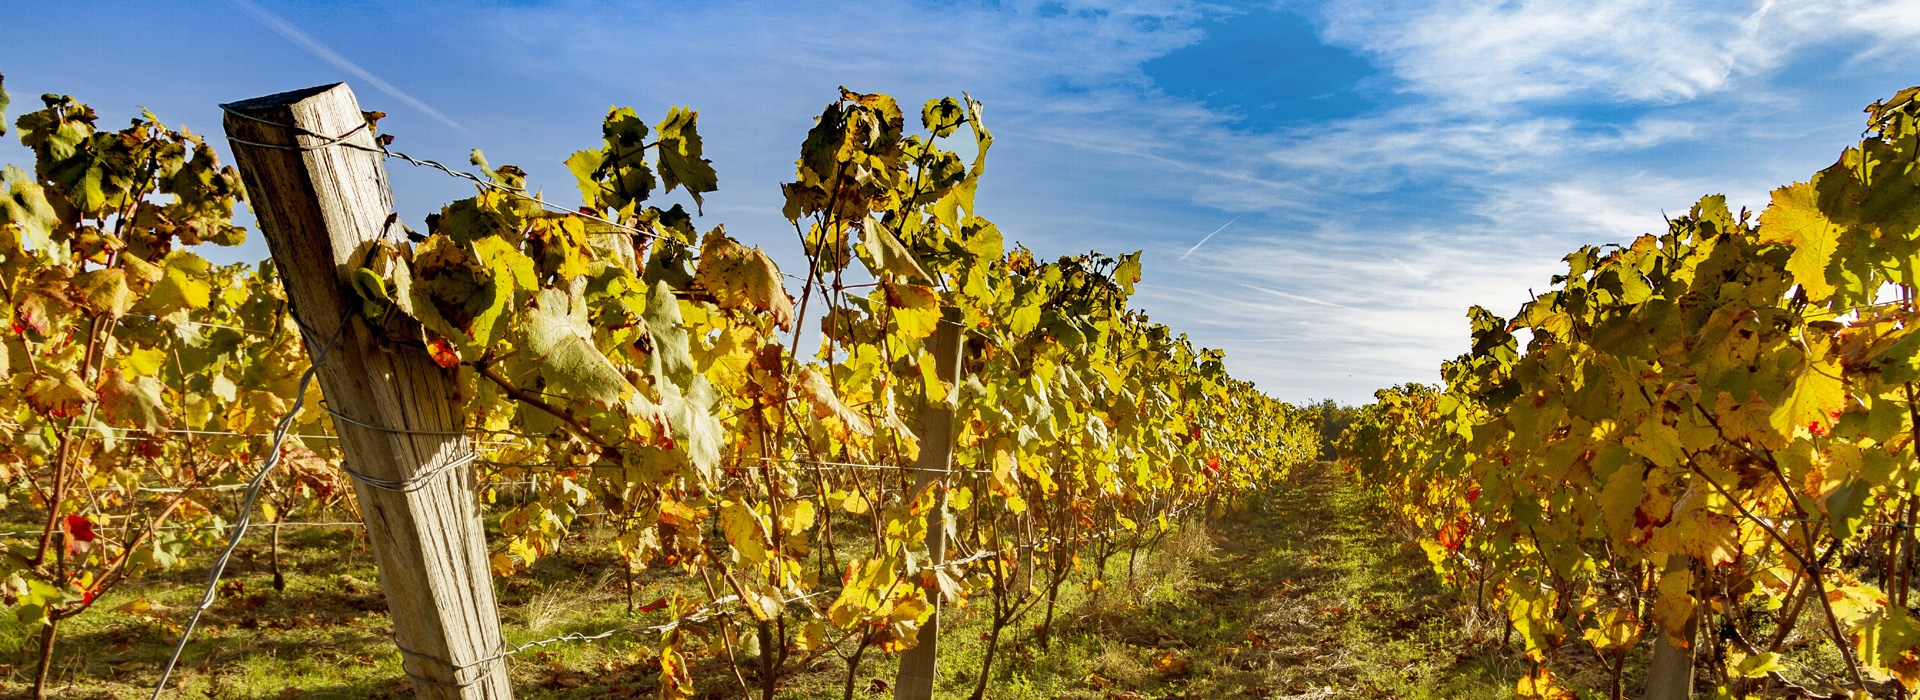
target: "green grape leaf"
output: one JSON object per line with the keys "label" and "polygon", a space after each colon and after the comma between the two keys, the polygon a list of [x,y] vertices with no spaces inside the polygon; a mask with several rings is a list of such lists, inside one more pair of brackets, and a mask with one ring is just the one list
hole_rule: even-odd
{"label": "green grape leaf", "polygon": [[1839,540],[1845,541],[1853,537],[1863,523],[1867,513],[1867,506],[1873,490],[1872,485],[1866,482],[1850,479],[1833,490],[1824,500],[1823,504],[1828,512],[1830,529]]}
{"label": "green grape leaf", "polygon": [[669,420],[676,447],[683,449],[691,462],[710,480],[715,477],[725,439],[725,429],[720,419],[721,394],[705,377],[695,375],[687,389],[683,390],[673,386],[661,387],[662,407]]}
{"label": "green grape leaf", "polygon": [[643,320],[653,340],[649,371],[653,378],[676,445],[685,450],[691,462],[710,478],[718,465],[725,429],[720,422],[721,398],[719,391],[700,372],[692,354],[692,342],[680,312],[680,303],[666,283],[655,283],[648,295]]}
{"label": "green grape leaf", "polygon": [[7,132],[8,126],[8,121],[6,118],[6,111],[10,104],[10,97],[5,89],[4,80],[4,75],[0,75],[0,136],[4,136]]}
{"label": "green grape leaf", "polygon": [[863,228],[862,246],[866,255],[861,258],[876,277],[884,278],[887,274],[893,275],[910,284],[931,285],[934,281],[903,243],[875,217],[869,215]]}
{"label": "green grape leaf", "polygon": [[365,301],[374,304],[375,308],[396,303],[396,298],[383,276],[367,268],[357,268],[352,271],[349,278],[351,288]]}
{"label": "green grape leaf", "polygon": [[698,374],[697,366],[692,358],[690,339],[681,316],[679,302],[672,290],[663,283],[656,283],[649,292],[644,319],[654,341],[652,357],[657,365],[651,373],[684,390],[691,387]]}
{"label": "green grape leaf", "polygon": [[8,165],[0,169],[0,184],[5,190],[0,197],[0,217],[4,217],[4,223],[20,227],[30,245],[36,250],[47,251],[52,245],[54,230],[61,225],[60,217],[48,200],[44,190],[28,172],[15,166]]}
{"label": "green grape leaf", "polygon": [[696,128],[697,111],[673,106],[666,118],[657,125],[658,141],[658,166],[660,178],[667,192],[671,192],[677,186],[684,186],[698,208],[703,204],[702,194],[717,191],[717,176],[710,161],[702,157],[703,144]]}
{"label": "green grape leaf", "polygon": [[535,298],[535,302],[524,317],[529,351],[538,361],[542,378],[547,382],[549,390],[575,400],[584,400],[607,406],[618,404],[634,390],[617,369],[591,342],[592,329],[587,320],[585,303],[561,290],[543,288]]}

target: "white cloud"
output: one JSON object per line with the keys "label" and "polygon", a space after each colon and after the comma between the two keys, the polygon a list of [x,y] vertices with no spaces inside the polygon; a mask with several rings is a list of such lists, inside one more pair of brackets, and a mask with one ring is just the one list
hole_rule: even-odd
{"label": "white cloud", "polygon": [[[1334,0],[1289,8],[1307,15],[1322,39],[1371,60],[1379,71],[1341,94],[1377,100],[1371,111],[1349,118],[1270,125],[1183,96],[1188,86],[1155,84],[1146,62],[1202,40],[1209,21],[1263,21],[1201,0],[934,3],[897,0],[765,4],[733,0],[693,3],[569,0],[501,5],[434,0],[402,7],[346,6],[297,18],[371,73],[430,90],[426,98],[474,132],[453,134],[402,109],[392,120],[404,150],[456,163],[469,145],[485,146],[496,163],[521,163],[558,199],[574,189],[559,161],[596,137],[600,110],[615,102],[658,116],[671,104],[696,106],[722,188],[707,199],[707,219],[793,263],[798,254],[777,194],[812,116],[844,86],[893,93],[911,115],[923,100],[968,90],[984,101],[998,138],[979,203],[1006,233],[1048,255],[1094,249],[1149,251],[1141,305],[1202,344],[1227,346],[1231,368],[1281,397],[1363,399],[1374,386],[1433,377],[1439,361],[1465,348],[1464,307],[1478,303],[1505,314],[1560,267],[1559,258],[1579,244],[1628,241],[1708,192],[1726,192],[1735,204],[1761,205],[1767,189],[1817,170],[1860,130],[1859,107],[1910,83],[1920,58],[1920,0],[1735,0],[1729,3],[1638,0]],[[220,52],[159,52],[128,65],[249,85],[224,95],[257,94],[243,67],[178,63]],[[468,191],[463,182],[397,168],[393,177],[410,217]],[[290,69],[317,63],[270,36],[256,78],[278,88]],[[142,26],[109,36],[85,61],[123,64],[155,30]],[[236,12],[215,26],[244,38],[259,33]],[[1236,220],[1183,260],[1178,257],[1227,220]],[[42,38],[14,28],[22,46]],[[369,25],[407,38],[393,44]]]}
{"label": "white cloud", "polygon": [[1494,110],[1517,103],[1546,100],[1674,103],[1729,89],[1743,76],[1774,69],[1796,49],[1843,38],[1859,40],[1859,53],[1890,51],[1920,36],[1920,1],[1770,0],[1739,2],[1675,2],[1667,0],[1599,0],[1574,4],[1549,0],[1466,0],[1424,1],[1336,0],[1322,9],[1327,38],[1377,57],[1416,93],[1432,97],[1459,111]]}
{"label": "white cloud", "polygon": [[[1597,0],[1578,9],[1551,2],[1371,2],[1335,0],[1320,10],[1324,37],[1373,58],[1387,74],[1373,81],[1397,89],[1378,110],[1352,118],[1265,131],[1152,84],[1141,64],[1203,38],[1195,28],[1209,10],[1172,0],[1144,5],[1072,3],[1059,13],[1036,2],[992,7],[879,2],[785,7],[702,5],[611,18],[602,5],[566,4],[515,10],[480,33],[506,62],[560,69],[596,86],[696,104],[724,185],[708,210],[773,251],[788,249],[773,183],[787,176],[803,125],[840,85],[893,92],[911,114],[920,100],[966,89],[984,100],[998,138],[980,203],[1011,237],[1035,244],[1042,254],[1144,248],[1150,252],[1139,304],[1201,344],[1226,347],[1231,369],[1280,397],[1364,400],[1375,386],[1437,378],[1438,362],[1466,350],[1466,307],[1477,304],[1508,314],[1560,269],[1562,257],[1579,245],[1629,241],[1709,192],[1727,192],[1736,206],[1762,204],[1767,187],[1810,172],[1806,152],[1830,155],[1841,143],[1808,143],[1807,126],[1832,117],[1817,90],[1768,83],[1806,47],[1840,45],[1851,60],[1892,63],[1914,51],[1902,42],[1920,32],[1913,1],[1894,4],[1780,2],[1713,7],[1635,0]],[[1582,112],[1607,105],[1604,118]]]}

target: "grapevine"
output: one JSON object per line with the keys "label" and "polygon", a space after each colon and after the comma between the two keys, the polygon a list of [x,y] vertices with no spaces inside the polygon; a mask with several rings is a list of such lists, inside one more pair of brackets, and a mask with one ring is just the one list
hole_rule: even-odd
{"label": "grapevine", "polygon": [[[1578,640],[1611,663],[1616,698],[1626,657],[1644,639],[1685,651],[1724,692],[1740,696],[1769,687],[1839,695],[1892,689],[1900,698],[1920,684],[1920,637],[1906,607],[1914,563],[1915,485],[1915,238],[1920,220],[1914,165],[1920,146],[1918,88],[1873,105],[1862,141],[1808,181],[1777,188],[1761,213],[1731,212],[1723,196],[1707,196],[1663,231],[1621,246],[1585,247],[1566,257],[1567,270],[1509,320],[1472,308],[1472,351],[1443,366],[1444,387],[1413,385],[1380,391],[1342,439],[1343,457],[1418,538],[1438,573],[1500,601],[1537,667],[1520,685],[1523,694],[1563,698],[1543,665]],[[1803,688],[1785,646],[1804,616],[1840,659],[1841,674],[1825,692]]]}
{"label": "grapevine", "polygon": [[[1076,572],[1167,531],[1175,519],[1211,512],[1313,458],[1319,437],[1309,417],[1226,375],[1223,358],[1129,307],[1143,256],[1088,253],[1042,262],[977,212],[975,197],[993,138],[970,96],[928,101],[915,134],[891,97],[842,90],[803,142],[784,207],[808,269],[785,273],[768,253],[695,221],[720,178],[703,155],[697,111],[678,107],[651,125],[628,107],[609,110],[596,143],[564,160],[581,203],[561,206],[529,188],[529,171],[474,155],[476,192],[370,249],[350,277],[359,315],[391,344],[421,347],[452,377],[490,480],[530,484],[517,498],[486,489],[494,574],[514,577],[561,548],[586,521],[611,523],[627,575],[650,568],[680,573],[706,596],[658,603],[678,622],[655,627],[661,698],[693,696],[692,659],[724,659],[740,691],[771,699],[781,680],[829,652],[846,660],[848,697],[864,657],[912,649],[937,605],[990,598],[994,636],[1029,610],[1042,610],[1049,630],[1061,585]],[[43,680],[59,625],[134,571],[197,564],[230,519],[206,489],[244,482],[274,423],[292,404],[305,354],[271,266],[212,267],[191,249],[243,239],[230,217],[245,193],[198,136],[145,116],[123,132],[97,131],[90,109],[54,95],[18,121],[37,170],[6,170],[4,280],[8,447],[0,456],[10,512],[29,508],[46,524],[37,547],[7,547],[8,605],[43,631]],[[351,509],[322,411],[300,416],[263,507],[265,519]],[[954,413],[953,463],[930,474],[918,466],[925,413],[945,406]],[[944,323],[963,329],[958,383],[942,379],[928,344]],[[932,562],[928,534],[946,543],[947,562]],[[969,139],[970,163],[944,144]]]}

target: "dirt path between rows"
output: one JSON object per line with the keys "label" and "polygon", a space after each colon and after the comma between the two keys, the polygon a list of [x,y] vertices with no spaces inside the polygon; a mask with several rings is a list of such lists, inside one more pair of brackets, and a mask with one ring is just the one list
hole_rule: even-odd
{"label": "dirt path between rows", "polygon": [[1212,549],[1191,556],[1192,580],[1185,595],[1146,595],[1140,609],[1083,619],[1082,630],[1137,648],[1154,649],[1146,676],[1117,669],[1104,695],[1119,700],[1154,698],[1511,698],[1513,679],[1524,672],[1517,659],[1498,650],[1497,630],[1472,632],[1454,606],[1455,596],[1440,587],[1418,551],[1405,548],[1379,525],[1385,519],[1371,512],[1332,464],[1307,467],[1263,501],[1214,521],[1208,534]]}

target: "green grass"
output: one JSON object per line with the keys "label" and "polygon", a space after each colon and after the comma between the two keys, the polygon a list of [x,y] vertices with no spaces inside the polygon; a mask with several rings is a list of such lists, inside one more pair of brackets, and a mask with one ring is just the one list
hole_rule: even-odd
{"label": "green grass", "polygon": [[[1042,650],[1035,631],[1041,608],[1006,630],[989,684],[989,697],[1004,700],[1194,698],[1505,698],[1528,666],[1492,632],[1471,623],[1465,607],[1433,580],[1421,556],[1371,525],[1380,522],[1329,470],[1315,468],[1291,484],[1205,526],[1186,524],[1143,555],[1130,584],[1125,551],[1109,560],[1098,594],[1087,589],[1094,572],[1078,571],[1062,590],[1051,643]],[[282,555],[289,568],[286,591],[272,590],[263,536],[250,538],[230,569],[224,594],[190,645],[175,679],[180,698],[319,698],[410,697],[368,551],[351,530],[288,531]],[[200,587],[204,569],[190,568],[127,585],[99,607],[113,608],[144,598],[155,606],[144,615],[96,610],[64,624],[56,671],[55,698],[144,697]],[[627,617],[623,582],[607,573],[620,569],[601,536],[590,536],[526,574],[500,582],[502,616],[509,642],[662,621],[664,612]],[[512,656],[510,671],[518,696],[529,698],[649,697],[654,691],[653,637],[626,637],[607,642],[557,645]],[[976,597],[968,608],[948,608],[942,638],[940,697],[967,698],[982,664],[989,600]],[[25,691],[37,641],[11,619],[0,621],[1,696]],[[846,666],[831,652],[781,684],[781,699],[840,698]],[[896,660],[870,651],[856,676],[856,698],[889,698]],[[741,689],[723,662],[695,661],[703,697],[740,697]],[[636,596],[644,603],[690,584],[681,575],[643,575]]]}

